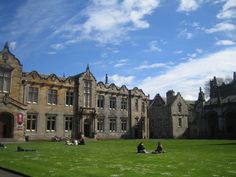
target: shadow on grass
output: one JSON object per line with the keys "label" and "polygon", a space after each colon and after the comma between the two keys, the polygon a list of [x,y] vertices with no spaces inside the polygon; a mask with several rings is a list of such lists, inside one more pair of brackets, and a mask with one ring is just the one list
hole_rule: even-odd
{"label": "shadow on grass", "polygon": [[236,142],[231,142],[227,143],[224,143],[212,144],[209,145],[221,145],[219,146],[226,145],[236,145]]}

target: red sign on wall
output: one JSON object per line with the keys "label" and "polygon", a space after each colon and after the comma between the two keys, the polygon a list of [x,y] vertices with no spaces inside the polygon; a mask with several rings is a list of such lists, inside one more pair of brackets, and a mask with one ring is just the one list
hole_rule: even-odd
{"label": "red sign on wall", "polygon": [[22,125],[23,123],[23,114],[22,113],[18,113],[17,117],[17,121],[18,125]]}

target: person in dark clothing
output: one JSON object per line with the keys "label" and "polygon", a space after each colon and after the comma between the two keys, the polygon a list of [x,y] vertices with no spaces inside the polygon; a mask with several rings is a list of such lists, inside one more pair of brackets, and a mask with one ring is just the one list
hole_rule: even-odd
{"label": "person in dark clothing", "polygon": [[0,148],[7,148],[4,144],[0,143]]}
{"label": "person in dark clothing", "polygon": [[80,137],[79,144],[80,145],[85,145],[85,141],[83,137],[81,139]]}
{"label": "person in dark clothing", "polygon": [[164,153],[165,152],[162,144],[160,143],[162,142],[158,142],[158,144],[156,150],[153,152],[158,153]]}
{"label": "person in dark clothing", "polygon": [[146,149],[143,143],[141,141],[137,147],[137,153],[147,153]]}

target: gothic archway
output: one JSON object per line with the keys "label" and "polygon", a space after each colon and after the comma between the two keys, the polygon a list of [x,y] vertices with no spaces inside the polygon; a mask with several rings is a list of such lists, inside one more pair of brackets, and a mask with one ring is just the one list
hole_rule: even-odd
{"label": "gothic archway", "polygon": [[12,114],[8,113],[0,113],[0,138],[13,138],[13,134],[14,120],[14,116]]}
{"label": "gothic archway", "polygon": [[216,138],[218,133],[219,128],[217,127],[219,127],[218,124],[218,117],[217,113],[212,111],[213,112],[209,112],[207,113],[208,127],[208,136],[212,138]]}

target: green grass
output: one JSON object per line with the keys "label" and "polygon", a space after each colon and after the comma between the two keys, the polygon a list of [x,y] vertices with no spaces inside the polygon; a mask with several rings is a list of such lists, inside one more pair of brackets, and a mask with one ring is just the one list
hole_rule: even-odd
{"label": "green grass", "polygon": [[[62,142],[39,142],[35,141],[26,143],[17,143],[7,144],[7,149],[0,149],[0,166],[18,171],[31,176],[40,177],[44,176],[69,177],[87,176],[96,177],[128,177],[133,176],[137,177],[141,176],[150,177],[166,176],[187,177],[227,177],[236,177],[236,141],[232,140],[161,140],[167,152],[162,154],[136,154],[136,147],[140,140],[98,140],[100,141],[88,140],[85,146],[67,146]],[[142,140],[148,150],[154,150],[158,140]],[[16,152],[16,146],[20,145],[24,148],[31,148],[38,150],[35,152]]]}

